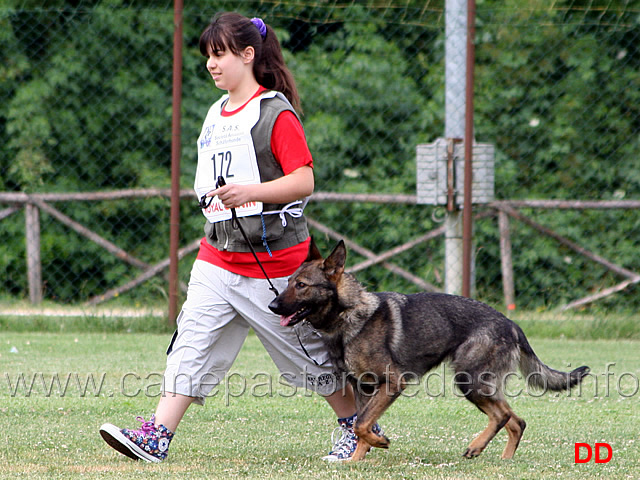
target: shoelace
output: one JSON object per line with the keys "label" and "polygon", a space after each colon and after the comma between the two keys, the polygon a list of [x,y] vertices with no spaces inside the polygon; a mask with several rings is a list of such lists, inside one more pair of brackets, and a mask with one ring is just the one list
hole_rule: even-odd
{"label": "shoelace", "polygon": [[[348,443],[349,437],[351,433],[349,429],[346,425],[342,425],[335,428],[332,434],[332,442],[334,446],[331,453],[339,456],[340,452],[341,453],[351,454],[352,447]],[[336,441],[336,434],[341,435]],[[355,440],[355,434],[353,434],[354,438]]]}
{"label": "shoelace", "polygon": [[158,430],[155,426],[155,416],[151,417],[150,421],[146,421],[143,417],[139,416],[135,418],[142,423],[140,430],[134,431],[135,434],[139,436],[145,437],[149,435],[153,434]]}

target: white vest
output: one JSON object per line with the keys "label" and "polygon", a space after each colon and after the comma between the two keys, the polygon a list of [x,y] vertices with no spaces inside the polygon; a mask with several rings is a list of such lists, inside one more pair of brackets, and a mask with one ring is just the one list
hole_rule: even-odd
{"label": "white vest", "polygon": [[[262,99],[275,97],[278,93],[270,90],[254,98],[239,112],[226,118],[221,115],[223,105],[229,95],[225,95],[212,105],[206,117],[197,143],[198,159],[194,188],[198,199],[216,188],[217,177],[222,176],[228,184],[259,184],[261,180],[251,131],[260,118],[260,103]],[[225,207],[216,195],[208,208],[201,210],[210,223],[231,219],[231,210]],[[263,210],[262,202],[250,202],[235,209],[238,217],[261,214]]]}

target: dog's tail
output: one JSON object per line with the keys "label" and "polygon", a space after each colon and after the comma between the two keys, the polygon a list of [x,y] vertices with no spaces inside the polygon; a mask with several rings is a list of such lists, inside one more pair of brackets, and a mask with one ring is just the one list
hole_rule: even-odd
{"label": "dog's tail", "polygon": [[590,368],[586,366],[579,367],[569,372],[564,372],[552,369],[543,363],[534,352],[522,330],[517,326],[518,334],[518,342],[520,346],[520,370],[526,378],[527,382],[530,387],[537,388],[545,391],[549,390],[556,391],[568,390],[579,384],[589,372]]}

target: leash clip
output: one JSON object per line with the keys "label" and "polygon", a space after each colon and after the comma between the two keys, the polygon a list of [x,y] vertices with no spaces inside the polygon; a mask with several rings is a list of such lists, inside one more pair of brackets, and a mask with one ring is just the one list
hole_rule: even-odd
{"label": "leash clip", "polygon": [[[214,197],[209,197],[205,194],[206,195],[202,195],[200,199],[198,204],[199,208],[204,209],[208,208],[210,206],[214,199]],[[223,177],[219,176],[216,183],[215,187],[216,189],[222,186],[226,185],[226,183]]]}

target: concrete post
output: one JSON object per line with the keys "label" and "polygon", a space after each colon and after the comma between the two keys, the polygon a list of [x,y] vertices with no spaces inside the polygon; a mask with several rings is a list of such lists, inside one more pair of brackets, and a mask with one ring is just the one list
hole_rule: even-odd
{"label": "concrete post", "polygon": [[[445,9],[445,139],[463,139],[465,131],[465,100],[467,13],[467,0],[446,0]],[[453,210],[447,212],[445,223],[445,293],[461,295],[462,290],[463,249],[462,232],[463,224],[461,211],[455,206]]]}

